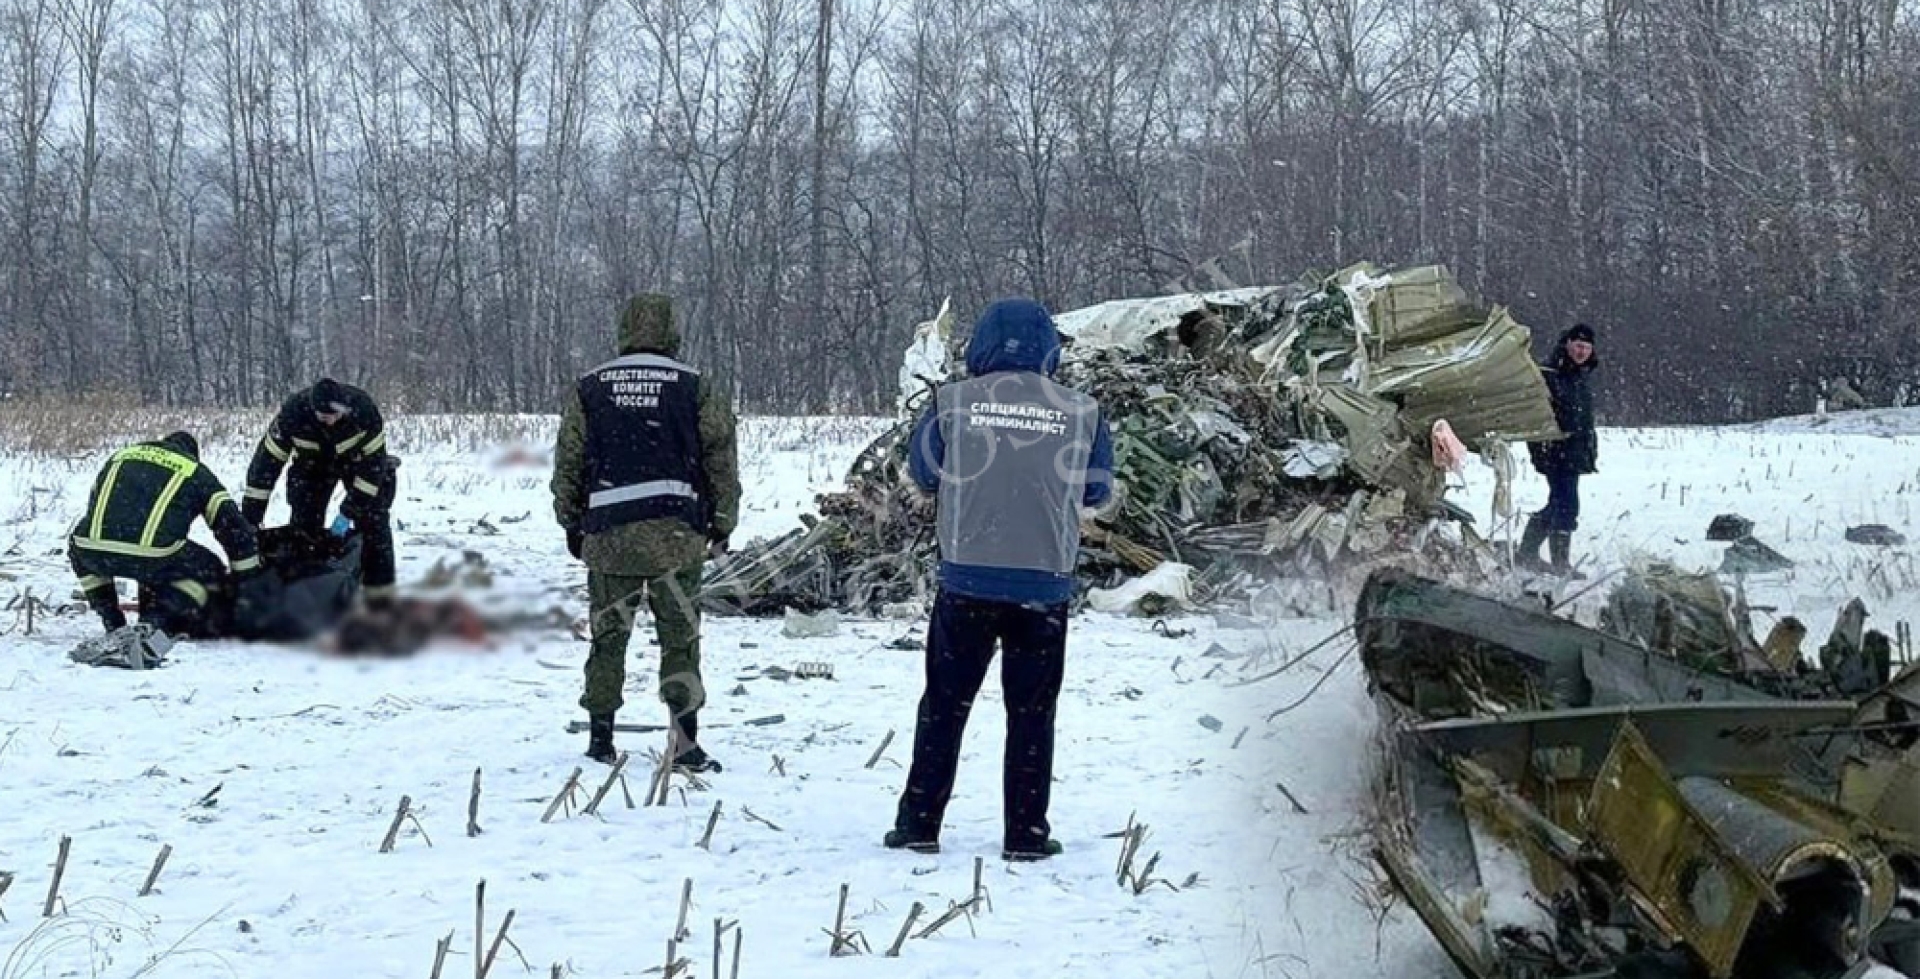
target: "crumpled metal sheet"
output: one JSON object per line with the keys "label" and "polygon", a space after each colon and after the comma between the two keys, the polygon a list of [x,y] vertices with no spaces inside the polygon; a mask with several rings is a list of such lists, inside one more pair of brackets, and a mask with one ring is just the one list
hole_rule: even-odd
{"label": "crumpled metal sheet", "polygon": [[[1376,835],[1384,864],[1441,944],[1475,975],[1496,979],[1608,974],[1835,979],[1860,974],[1868,953],[1898,957],[1913,939],[1897,909],[1920,858],[1899,814],[1914,812],[1911,795],[1888,802],[1887,793],[1917,792],[1910,767],[1920,736],[1900,720],[1920,695],[1920,671],[1862,702],[1804,699],[1838,687],[1815,672],[1773,693],[1748,684],[1768,678],[1727,657],[1692,665],[1529,607],[1391,571],[1372,578],[1356,610],[1356,631],[1392,753],[1428,753],[1462,785],[1466,807],[1424,811],[1423,818],[1455,818],[1520,847],[1533,887],[1553,912],[1550,922],[1489,925],[1458,903],[1484,876],[1431,856],[1403,833],[1407,812],[1389,811]],[[1379,765],[1378,792],[1393,793],[1394,757]],[[1656,948],[1665,956],[1651,974],[1640,950]],[[1839,630],[1860,633],[1856,609]]]}
{"label": "crumpled metal sheet", "polygon": [[1056,330],[1072,340],[1069,356],[1077,357],[1094,351],[1118,351],[1129,354],[1143,354],[1148,351],[1150,342],[1176,327],[1183,317],[1199,312],[1244,307],[1284,291],[1284,287],[1257,287],[1198,294],[1186,294],[1113,300],[1059,314],[1054,317]]}
{"label": "crumpled metal sheet", "polygon": [[1736,854],[1712,823],[1693,807],[1670,778],[1658,758],[1629,722],[1624,726],[1596,780],[1585,810],[1590,837],[1616,862],[1665,927],[1688,942],[1715,979],[1729,977],[1750,924],[1770,893],[1770,882]]}
{"label": "crumpled metal sheet", "polygon": [[[1086,520],[1079,571],[1089,587],[1109,587],[1167,561],[1197,564],[1196,603],[1218,598],[1217,587],[1244,598],[1247,580],[1300,574],[1358,576],[1369,562],[1401,559],[1480,574],[1496,563],[1474,553],[1485,544],[1468,531],[1436,532],[1436,526],[1471,518],[1444,504],[1445,474],[1434,462],[1430,436],[1441,419],[1468,445],[1553,430],[1546,390],[1527,354],[1527,332],[1502,311],[1474,308],[1443,266],[1389,272],[1362,265],[1299,284],[1113,301],[1060,314],[1055,323],[1069,341],[1057,378],[1096,396],[1107,416],[1115,445],[1116,501]],[[708,588],[723,596],[707,606],[767,615],[794,604],[868,612],[927,595],[935,556],[923,513],[914,512],[904,462],[914,411],[910,389],[927,371],[945,371],[940,342],[950,309],[922,324],[903,361],[899,423],[862,452],[849,474],[847,491],[820,497],[821,516],[836,526],[749,547],[709,575]]]}

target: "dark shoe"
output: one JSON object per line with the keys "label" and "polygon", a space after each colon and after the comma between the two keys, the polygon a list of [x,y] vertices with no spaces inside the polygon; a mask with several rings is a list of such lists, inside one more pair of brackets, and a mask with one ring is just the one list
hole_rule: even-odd
{"label": "dark shoe", "polygon": [[1060,855],[1063,851],[1063,846],[1058,840],[1048,839],[1038,848],[1008,848],[1003,850],[1003,859],[1012,862],[1034,862]]}
{"label": "dark shoe", "polygon": [[95,607],[106,633],[112,633],[126,626],[128,621],[116,602],[112,604],[102,604]]}
{"label": "dark shoe", "polygon": [[1522,538],[1516,549],[1515,560],[1516,566],[1524,570],[1533,571],[1542,571],[1547,568],[1540,555],[1541,546],[1548,540],[1548,532],[1545,521],[1541,515],[1537,513],[1530,516],[1523,532]]}
{"label": "dark shoe", "polygon": [[592,760],[611,765],[617,760],[617,753],[613,745],[614,714],[591,715],[589,729],[590,738],[586,756]]}
{"label": "dark shoe", "polygon": [[1584,580],[1586,576],[1572,566],[1570,558],[1571,533],[1559,532],[1551,535],[1548,542],[1551,555],[1551,571],[1560,576],[1575,580]]}
{"label": "dark shoe", "polygon": [[675,758],[675,769],[686,773],[719,773],[723,770],[721,764],[710,756],[701,748],[697,746],[681,753]]}
{"label": "dark shoe", "polygon": [[917,838],[900,829],[894,829],[887,832],[883,838],[883,844],[886,848],[896,850],[903,849],[920,854],[936,854],[940,852],[940,845],[936,839]]}

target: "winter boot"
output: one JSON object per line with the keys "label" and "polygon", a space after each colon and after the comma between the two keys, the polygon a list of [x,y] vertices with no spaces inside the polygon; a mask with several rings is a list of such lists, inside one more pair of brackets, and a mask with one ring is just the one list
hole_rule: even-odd
{"label": "winter boot", "polygon": [[111,633],[125,626],[127,621],[123,612],[119,606],[119,596],[115,589],[100,587],[85,593],[88,605],[99,617],[107,633]]}
{"label": "winter boot", "polygon": [[903,829],[892,829],[883,836],[883,846],[889,849],[904,849],[915,853],[928,854],[936,854],[940,852],[940,845],[937,839],[919,837]]}
{"label": "winter boot", "polygon": [[1546,567],[1540,556],[1540,549],[1547,540],[1548,534],[1545,520],[1541,514],[1536,513],[1530,516],[1524,530],[1522,538],[1516,550],[1515,561],[1516,567],[1529,571],[1541,571]]}
{"label": "winter boot", "polygon": [[1571,532],[1557,532],[1550,536],[1548,542],[1551,558],[1551,569],[1554,574],[1574,580],[1583,580],[1586,576],[1573,567],[1570,560]]}
{"label": "winter boot", "polygon": [[591,715],[589,729],[590,738],[586,756],[591,759],[606,764],[613,764],[618,756],[613,744],[614,724],[614,714],[608,713]]}
{"label": "winter boot", "polygon": [[685,713],[679,720],[681,732],[682,744],[691,746],[683,750],[675,757],[675,768],[681,771],[692,773],[718,773],[722,771],[722,765],[707,754],[697,741],[698,725],[697,711]]}
{"label": "winter boot", "polygon": [[1033,862],[1048,859],[1063,853],[1063,846],[1057,839],[1047,839],[1039,847],[1003,848],[1003,859],[1010,862]]}

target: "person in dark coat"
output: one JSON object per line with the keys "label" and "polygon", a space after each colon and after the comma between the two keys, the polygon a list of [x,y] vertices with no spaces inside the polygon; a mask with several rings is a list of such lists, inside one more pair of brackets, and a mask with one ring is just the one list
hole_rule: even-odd
{"label": "person in dark coat", "polygon": [[363,389],[324,377],[310,387],[294,393],[283,404],[255,452],[248,470],[240,511],[257,528],[264,521],[273,490],[284,469],[291,525],[313,537],[324,533],[325,510],[337,485],[346,489],[339,513],[351,520],[366,539],[361,578],[367,603],[372,609],[389,607],[395,594],[396,558],[390,514],[397,490],[398,459],[388,453],[383,418],[374,400]]}
{"label": "person in dark coat", "polygon": [[1063,685],[1069,602],[1074,594],[1082,506],[1099,506],[1111,496],[1112,447],[1107,425],[1096,400],[1051,379],[1062,353],[1057,330],[1047,309],[1030,299],[1005,299],[991,305],[976,324],[966,352],[968,378],[942,386],[912,435],[910,474],[920,489],[937,494],[937,533],[941,562],[925,657],[925,687],[918,709],[911,769],[885,847],[937,853],[944,814],[952,794],[967,719],[999,645],[1007,730],[1003,772],[1004,858],[1036,861],[1062,852],[1048,821],[1057,699]]}
{"label": "person in dark coat", "polygon": [[174,636],[203,636],[213,634],[209,612],[212,596],[225,585],[229,569],[212,551],[187,538],[194,522],[204,520],[227,554],[234,576],[249,583],[260,575],[261,562],[253,526],[244,519],[218,478],[198,458],[198,442],[189,432],[176,431],[159,440],[135,444],[113,453],[96,479],[85,512],[70,533],[68,557],[88,603],[110,634],[127,624],[118,602],[115,578],[129,578],[139,583],[142,620]]}
{"label": "person in dark coat", "polygon": [[[1598,445],[1595,432],[1592,375],[1599,365],[1593,327],[1580,322],[1562,334],[1551,357],[1541,367],[1562,439],[1528,444],[1533,467],[1548,481],[1549,498],[1545,507],[1530,517],[1519,546],[1518,564],[1531,570],[1549,569],[1558,574],[1577,577],[1571,565],[1571,537],[1577,529],[1580,506],[1578,483],[1582,475],[1597,472]],[[1551,565],[1543,564],[1538,551],[1544,542],[1549,548]]]}

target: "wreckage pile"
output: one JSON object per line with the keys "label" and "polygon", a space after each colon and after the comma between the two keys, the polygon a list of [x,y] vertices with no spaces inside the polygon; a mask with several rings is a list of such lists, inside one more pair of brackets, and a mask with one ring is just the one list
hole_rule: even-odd
{"label": "wreckage pile", "polygon": [[[1097,396],[1108,416],[1115,444],[1117,499],[1083,523],[1081,581],[1110,588],[1130,576],[1154,571],[1150,598],[1163,603],[1195,603],[1247,594],[1261,580],[1311,573],[1362,576],[1373,567],[1400,562],[1447,572],[1490,572],[1498,561],[1471,530],[1468,515],[1445,502],[1446,475],[1474,451],[1511,478],[1510,443],[1558,437],[1546,388],[1529,354],[1529,333],[1502,308],[1482,309],[1439,265],[1388,273],[1365,263],[1297,285],[1108,302],[1056,317],[1066,345],[1059,379]],[[819,497],[818,513],[788,535],[744,549],[709,567],[704,599],[710,611],[761,614],[837,608],[860,614],[908,614],[925,605],[936,556],[929,515],[906,473],[907,443],[920,407],[959,349],[946,308],[918,330],[903,376],[902,417],[857,458],[844,492]],[[1096,608],[1140,607],[1111,590],[1087,595]]]}
{"label": "wreckage pile", "polygon": [[1532,603],[1511,603],[1392,569],[1371,577],[1356,606],[1354,629],[1383,720],[1374,833],[1377,859],[1465,976],[1483,979],[1637,976],[1658,979],[1851,979],[1871,975],[1920,976],[1920,664],[1895,672],[1886,635],[1865,629],[1866,610],[1857,599],[1842,609],[1815,665],[1799,648],[1805,627],[1777,629],[1763,648],[1754,644],[1738,594],[1728,598],[1714,579],[1652,566],[1634,570],[1609,598],[1602,632],[1554,616]]}

